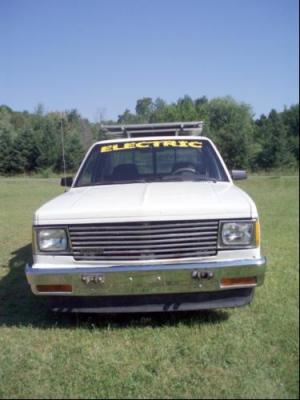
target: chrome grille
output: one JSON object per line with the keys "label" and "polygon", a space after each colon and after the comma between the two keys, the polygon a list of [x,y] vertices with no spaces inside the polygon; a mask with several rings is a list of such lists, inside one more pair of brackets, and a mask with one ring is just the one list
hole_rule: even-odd
{"label": "chrome grille", "polygon": [[139,260],[160,260],[190,258],[194,258],[206,256],[214,256],[217,252],[217,243],[219,222],[216,220],[191,220],[189,221],[168,221],[121,223],[93,224],[69,225],[69,232],[73,255],[76,260],[130,261]]}

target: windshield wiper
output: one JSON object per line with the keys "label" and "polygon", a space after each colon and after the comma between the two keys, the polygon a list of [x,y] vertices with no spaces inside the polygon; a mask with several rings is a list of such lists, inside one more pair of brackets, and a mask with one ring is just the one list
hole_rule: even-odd
{"label": "windshield wiper", "polygon": [[164,177],[163,176],[162,181],[207,181],[215,183],[219,181],[215,178],[211,178],[211,177],[197,175],[193,176],[189,176],[187,179],[187,176],[177,175],[168,175]]}
{"label": "windshield wiper", "polygon": [[194,180],[197,181],[205,181],[213,182],[215,183],[220,181],[215,178],[208,177],[204,176],[196,176]]}
{"label": "windshield wiper", "polygon": [[140,183],[144,183],[148,182],[144,179],[135,179],[133,180],[117,180],[105,181],[92,183],[88,186],[95,186],[106,185],[119,184],[123,184]]}

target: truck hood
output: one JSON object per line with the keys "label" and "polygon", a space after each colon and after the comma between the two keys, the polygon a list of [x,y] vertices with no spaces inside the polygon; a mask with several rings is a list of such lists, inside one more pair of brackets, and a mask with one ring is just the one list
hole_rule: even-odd
{"label": "truck hood", "polygon": [[106,185],[90,187],[74,188],[48,202],[35,212],[34,224],[56,224],[129,221],[152,220],[208,219],[235,218],[246,218],[257,217],[256,206],[247,194],[230,182],[201,182],[175,182],[141,183]]}

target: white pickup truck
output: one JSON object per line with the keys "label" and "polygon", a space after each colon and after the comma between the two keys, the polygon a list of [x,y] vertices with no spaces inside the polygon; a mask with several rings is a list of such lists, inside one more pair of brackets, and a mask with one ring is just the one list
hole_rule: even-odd
{"label": "white pickup truck", "polygon": [[102,127],[110,138],[94,144],[87,153],[74,179],[68,177],[62,179],[62,185],[71,187],[68,191],[48,202],[35,212],[33,223],[33,265],[26,265],[26,276],[34,295],[49,297],[52,310],[68,312],[97,312],[102,313],[194,310],[241,306],[251,302],[255,288],[263,283],[267,259],[261,256],[260,245],[260,229],[257,209],[252,199],[243,191],[233,184],[233,179],[243,179],[247,174],[243,171],[229,171],[211,139],[201,136],[202,122],[198,122],[112,126]]}

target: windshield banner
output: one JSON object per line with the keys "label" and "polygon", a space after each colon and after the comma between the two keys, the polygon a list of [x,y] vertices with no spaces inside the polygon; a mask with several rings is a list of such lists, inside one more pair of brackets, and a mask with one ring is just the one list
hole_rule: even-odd
{"label": "windshield banner", "polygon": [[151,141],[129,142],[121,143],[106,145],[100,147],[100,152],[108,152],[125,150],[138,149],[158,148],[169,147],[190,148],[201,149],[204,144],[200,141],[178,140],[154,140],[156,141]]}

